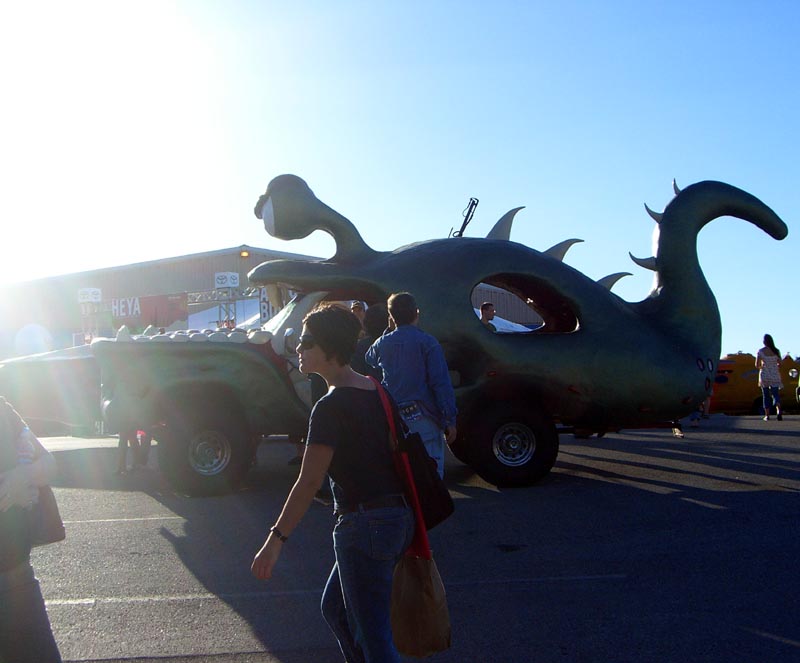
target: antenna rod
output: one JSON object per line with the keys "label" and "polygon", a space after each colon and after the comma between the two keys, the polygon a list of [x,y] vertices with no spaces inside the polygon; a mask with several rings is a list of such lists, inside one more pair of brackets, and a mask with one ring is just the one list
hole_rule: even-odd
{"label": "antenna rod", "polygon": [[479,201],[480,200],[472,196],[469,201],[468,205],[462,213],[464,220],[460,229],[452,234],[453,237],[462,237],[467,226],[471,221]]}

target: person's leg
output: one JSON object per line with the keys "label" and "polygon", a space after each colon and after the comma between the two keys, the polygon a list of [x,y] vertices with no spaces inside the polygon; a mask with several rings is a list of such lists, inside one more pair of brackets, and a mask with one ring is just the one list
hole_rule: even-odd
{"label": "person's leg", "polygon": [[124,474],[127,469],[127,457],[128,435],[127,431],[120,431],[119,435],[116,474]]}
{"label": "person's leg", "polygon": [[53,635],[38,581],[35,579],[32,568],[15,569],[15,574],[23,570],[25,578],[20,584],[16,583],[0,592],[0,661],[18,663],[61,663],[61,658]]}
{"label": "person's leg", "polygon": [[338,564],[335,562],[323,592],[320,606],[323,617],[336,638],[343,656],[348,663],[362,663],[365,659],[354,639],[349,625],[341,583],[338,570]]}
{"label": "person's leg", "polygon": [[397,562],[408,546],[413,536],[413,517],[409,508],[393,507],[349,514],[341,517],[334,531],[334,545],[346,612],[352,635],[363,656],[364,663],[399,663],[400,657],[394,645],[390,617],[393,572]]}
{"label": "person's leg", "polygon": [[131,451],[131,470],[136,470],[139,466],[139,462],[141,453],[138,432],[133,430],[128,440]]}
{"label": "person's leg", "polygon": [[769,420],[769,416],[771,405],[771,395],[769,387],[762,387],[763,418],[765,421]]}
{"label": "person's leg", "polygon": [[772,400],[774,404],[777,416],[777,420],[782,421],[782,415],[780,393],[780,388],[776,386],[773,387],[771,387],[772,395]]}
{"label": "person's leg", "polygon": [[149,432],[145,431],[140,440],[140,458],[139,462],[142,467],[146,467],[148,464],[149,456],[151,445],[152,437]]}
{"label": "person's leg", "polygon": [[444,470],[444,461],[445,437],[443,432],[432,418],[425,416],[421,416],[415,420],[405,422],[411,432],[419,434],[429,456],[436,461],[439,474],[443,478]]}

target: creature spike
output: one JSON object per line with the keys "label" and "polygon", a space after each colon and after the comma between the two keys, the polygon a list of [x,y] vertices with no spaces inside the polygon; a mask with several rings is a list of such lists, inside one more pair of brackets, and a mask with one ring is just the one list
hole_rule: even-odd
{"label": "creature spike", "polygon": [[654,211],[650,209],[648,205],[645,202],[645,207],[647,212],[656,222],[660,224],[663,217],[663,213],[659,213]]}
{"label": "creature spike", "polygon": [[609,290],[622,278],[626,276],[631,276],[632,274],[628,272],[619,272],[610,274],[602,278],[597,281],[598,284],[603,286]]}
{"label": "creature spike", "polygon": [[574,244],[583,242],[585,240],[574,238],[562,241],[543,252],[544,254],[562,261],[567,252]]}
{"label": "creature spike", "polygon": [[638,258],[629,253],[629,255],[633,262],[639,266],[652,271],[657,271],[656,258],[652,256],[648,258]]}
{"label": "creature spike", "polygon": [[487,235],[487,239],[493,239],[510,240],[510,234],[513,221],[517,212],[525,208],[523,207],[514,208],[501,217]]}
{"label": "creature spike", "polygon": [[673,183],[672,181],[674,191],[676,196],[680,194],[681,193],[681,189],[678,186],[675,179],[673,179]]}

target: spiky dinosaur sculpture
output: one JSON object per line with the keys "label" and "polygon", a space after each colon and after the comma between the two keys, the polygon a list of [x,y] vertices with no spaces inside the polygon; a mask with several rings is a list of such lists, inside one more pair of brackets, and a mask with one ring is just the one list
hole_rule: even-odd
{"label": "spiky dinosaur sculpture", "polygon": [[[414,293],[421,309],[421,325],[441,341],[454,379],[460,410],[459,439],[453,448],[458,456],[474,463],[486,477],[498,483],[524,483],[549,471],[558,450],[552,421],[594,432],[664,423],[687,414],[709,395],[720,353],[721,327],[718,305],[699,265],[696,247],[696,235],[705,224],[720,216],[734,216],[751,222],[778,240],[789,232],[781,219],[761,201],[736,187],[713,181],[700,182],[679,191],[661,215],[648,210],[657,222],[656,256],[633,261],[656,272],[655,286],[646,300],[629,304],[609,290],[621,273],[596,282],[561,261],[573,239],[542,253],[508,239],[516,208],[503,217],[485,239],[461,237],[420,242],[382,253],[369,248],[351,222],[316,198],[304,180],[290,174],[274,178],[254,210],[272,236],[286,240],[302,238],[319,229],[330,233],[337,243],[333,258],[313,263],[285,260],[263,263],[248,275],[255,284],[282,283],[302,292],[325,291],[329,299],[361,299],[373,304],[400,290]],[[515,293],[537,310],[545,324],[528,335],[490,334],[474,314],[469,298],[473,288],[483,281]]]}

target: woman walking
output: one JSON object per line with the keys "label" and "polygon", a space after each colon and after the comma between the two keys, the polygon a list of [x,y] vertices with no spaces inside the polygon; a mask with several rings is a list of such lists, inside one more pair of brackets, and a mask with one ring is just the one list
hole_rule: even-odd
{"label": "woman walking", "polygon": [[759,371],[758,383],[762,391],[764,415],[762,420],[769,421],[770,408],[774,405],[778,421],[782,420],[780,397],[780,391],[783,387],[780,372],[780,352],[775,346],[772,336],[765,333],[763,340],[764,346],[758,351],[755,364]]}
{"label": "woman walking", "polygon": [[403,485],[395,471],[387,421],[378,392],[370,379],[353,371],[349,364],[361,329],[360,321],[350,312],[334,305],[323,305],[306,315],[297,349],[303,374],[316,373],[325,379],[330,391],[315,404],[310,417],[306,447],[299,476],[289,494],[279,517],[253,561],[251,570],[258,579],[270,579],[283,546],[307,510],[327,473],[333,493],[336,522],[333,533],[335,562],[323,593],[321,605],[323,616],[337,639],[344,658],[350,663],[399,663],[400,659],[393,642],[390,618],[392,578],[395,565],[413,540],[414,518],[403,494]]}

